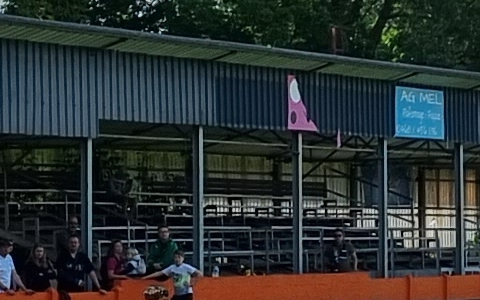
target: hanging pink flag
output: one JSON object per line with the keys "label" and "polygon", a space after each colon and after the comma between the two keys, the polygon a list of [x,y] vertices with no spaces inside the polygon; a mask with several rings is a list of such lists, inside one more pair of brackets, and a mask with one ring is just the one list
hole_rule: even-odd
{"label": "hanging pink flag", "polygon": [[296,131],[308,131],[313,132],[318,131],[316,124],[308,118],[308,113],[306,108],[302,100],[300,92],[298,88],[298,83],[294,75],[289,75],[288,78],[288,129]]}

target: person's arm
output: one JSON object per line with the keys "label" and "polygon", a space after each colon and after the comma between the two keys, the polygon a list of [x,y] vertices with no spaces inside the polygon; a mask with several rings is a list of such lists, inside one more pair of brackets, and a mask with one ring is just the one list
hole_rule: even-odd
{"label": "person's arm", "polygon": [[26,288],[22,281],[20,277],[17,273],[16,270],[12,270],[12,272],[13,278],[17,286],[23,291],[29,294],[33,294],[34,292],[35,291]]}
{"label": "person's arm", "polygon": [[325,266],[327,267],[327,271],[331,271],[329,269],[333,267],[333,261],[332,256],[333,258],[333,250],[331,246],[329,245],[328,244],[325,248],[324,255],[323,259],[324,259]]}
{"label": "person's arm", "polygon": [[353,261],[353,270],[356,271],[357,271],[358,267],[358,259],[356,254],[356,250],[353,245],[350,244],[349,247],[349,252],[351,257]]}
{"label": "person's arm", "polygon": [[353,265],[354,271],[357,271],[358,269],[358,259],[355,251],[354,253],[353,251],[352,255],[353,261]]}
{"label": "person's arm", "polygon": [[108,278],[111,280],[125,279],[129,278],[125,275],[123,275],[115,274],[115,269],[117,262],[117,261],[114,257],[110,257],[107,262],[107,270]]}
{"label": "person's arm", "polygon": [[151,274],[141,278],[144,280],[146,280],[156,278],[167,274],[164,273],[164,271],[158,271],[156,272],[155,272]]}
{"label": "person's arm", "polygon": [[96,287],[101,294],[106,294],[107,292],[101,288],[101,286],[94,270],[92,270],[88,275],[91,279],[94,286],[95,287]]}
{"label": "person's arm", "polygon": [[0,289],[4,291],[9,291],[10,289],[10,287],[7,287],[0,279]]}
{"label": "person's arm", "polygon": [[198,282],[198,280],[204,276],[202,272],[196,269],[191,273],[192,279],[190,285],[193,286]]}
{"label": "person's arm", "polygon": [[144,280],[146,280],[156,278],[165,275],[169,277],[171,276],[171,271],[173,267],[174,266],[170,266],[165,269],[161,271],[158,271],[144,277],[141,278]]}
{"label": "person's arm", "polygon": [[83,265],[84,263],[84,269],[85,273],[89,276],[93,283],[94,287],[98,289],[99,293],[104,294],[108,293],[106,292],[108,291],[103,290],[100,284],[93,265],[89,258],[85,255],[84,256],[83,261],[84,259]]}
{"label": "person's arm", "polygon": [[12,290],[17,291],[17,285],[14,278],[13,273],[12,271],[11,286],[11,288]]}

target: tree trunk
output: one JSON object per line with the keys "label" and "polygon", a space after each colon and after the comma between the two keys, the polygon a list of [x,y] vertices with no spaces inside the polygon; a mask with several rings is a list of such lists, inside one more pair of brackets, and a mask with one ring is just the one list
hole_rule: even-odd
{"label": "tree trunk", "polygon": [[384,30],[387,23],[390,19],[394,8],[395,0],[384,0],[384,3],[378,15],[378,17],[374,25],[369,34],[369,46],[367,50],[367,56],[370,58],[375,58],[376,54],[376,50],[381,41],[382,35]]}

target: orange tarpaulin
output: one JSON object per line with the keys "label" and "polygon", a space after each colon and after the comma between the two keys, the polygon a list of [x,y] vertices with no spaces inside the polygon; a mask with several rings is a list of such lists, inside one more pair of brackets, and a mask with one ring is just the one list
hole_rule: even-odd
{"label": "orange tarpaulin", "polygon": [[[421,277],[416,278],[412,277],[385,279],[373,279],[363,273],[353,273],[350,274],[274,275],[270,276],[203,278],[195,287],[195,300],[202,300],[290,300],[298,298],[304,300],[442,300],[457,300],[480,299],[480,275],[463,276]],[[72,300],[142,300],[145,287],[153,284],[166,286],[172,291],[171,282],[128,280],[119,283],[115,291],[103,296],[97,293],[71,294]],[[0,294],[0,300],[8,299],[23,300],[58,300],[58,295],[54,290],[47,293],[41,293],[30,296],[18,293],[14,297]]]}

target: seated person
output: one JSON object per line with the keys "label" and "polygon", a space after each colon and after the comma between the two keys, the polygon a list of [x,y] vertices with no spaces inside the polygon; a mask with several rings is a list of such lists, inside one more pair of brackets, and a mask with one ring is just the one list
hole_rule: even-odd
{"label": "seated person", "polygon": [[127,251],[126,256],[127,260],[125,268],[125,272],[128,276],[132,277],[136,277],[138,275],[144,275],[146,272],[146,266],[145,262],[141,257],[139,254],[138,250],[134,248],[129,248]]}
{"label": "seated person", "polygon": [[334,233],[335,235],[335,242],[327,248],[325,254],[327,261],[327,266],[329,267],[329,271],[335,273],[340,273],[351,272],[352,270],[357,271],[358,260],[356,255],[356,251],[353,245],[345,240],[345,235],[343,229],[336,229]]}
{"label": "seated person", "polygon": [[124,265],[124,260],[123,245],[120,240],[112,240],[109,251],[107,256],[102,265],[100,272],[102,279],[102,283],[101,281],[102,288],[108,291],[112,289],[114,284],[115,280],[127,279],[128,278],[125,274]]}
{"label": "seated person", "polygon": [[159,238],[152,246],[149,253],[148,260],[148,265],[149,273],[159,271],[169,266],[174,263],[173,259],[174,253],[178,248],[177,244],[170,238],[169,229],[167,226],[161,225],[158,228],[158,232]]}
{"label": "seated person", "polygon": [[43,292],[50,288],[56,285],[51,283],[55,280],[57,275],[52,263],[47,257],[44,247],[40,244],[36,244],[32,249],[29,259],[28,259],[24,268],[24,273],[25,283],[26,287],[36,292]]}

